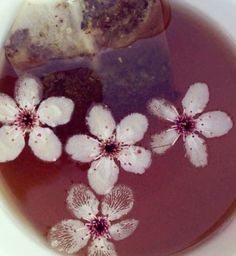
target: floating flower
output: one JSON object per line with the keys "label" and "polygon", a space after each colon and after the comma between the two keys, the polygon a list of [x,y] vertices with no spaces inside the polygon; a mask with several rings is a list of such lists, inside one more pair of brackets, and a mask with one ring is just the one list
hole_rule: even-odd
{"label": "floating flower", "polygon": [[22,151],[25,146],[25,139],[26,135],[29,135],[29,145],[36,156],[42,160],[47,161],[55,161],[60,157],[62,150],[62,145],[58,138],[49,127],[55,127],[69,122],[74,108],[74,104],[71,100],[64,97],[51,97],[40,103],[42,96],[42,86],[39,80],[34,77],[26,74],[17,81],[15,89],[15,100],[3,93],[0,94],[0,122],[4,124],[0,129],[0,162],[6,162],[16,159]]}
{"label": "floating flower", "polygon": [[204,113],[199,116],[198,114],[202,113],[206,106],[209,100],[209,90],[207,85],[203,83],[196,83],[191,85],[182,101],[183,113],[179,114],[175,107],[165,100],[163,99],[153,99],[148,106],[151,113],[162,119],[172,122],[173,124],[171,128],[153,136],[153,140],[151,144],[154,151],[158,154],[164,154],[169,148],[173,146],[180,136],[183,137],[186,153],[192,164],[197,167],[203,167],[207,165],[207,157],[208,159],[207,148],[205,142],[199,135],[203,135],[207,138],[219,137],[227,134],[233,125],[231,118],[224,112],[220,111],[215,111]]}
{"label": "floating flower", "polygon": [[133,206],[134,200],[132,190],[128,187],[119,185],[113,188],[110,193],[105,195],[100,207],[101,215],[99,212],[99,202],[87,186],[80,184],[72,187],[68,193],[67,204],[69,209],[78,220],[68,219],[70,220],[64,220],[52,227],[48,235],[48,239],[52,247],[61,252],[72,254],[77,252],[86,246],[91,239],[91,242],[88,248],[88,256],[102,255],[111,256],[115,256],[117,255],[114,244],[108,240],[112,239],[116,241],[122,240],[130,236],[134,232],[138,225],[138,221],[134,219],[129,219],[113,224],[113,222],[128,214]]}
{"label": "floating flower", "polygon": [[115,121],[110,111],[102,105],[95,105],[90,111],[86,119],[91,134],[96,137],[96,138],[85,135],[76,135],[70,138],[66,146],[67,153],[71,155],[72,159],[85,163],[92,162],[91,166],[88,171],[88,177],[90,185],[98,194],[104,194],[110,191],[118,179],[119,170],[115,161],[117,160],[126,171],[142,175],[151,163],[151,152],[139,146],[135,146],[134,144],[142,139],[148,127],[148,123],[147,118],[143,115],[138,113],[134,113],[127,116],[116,126]]}

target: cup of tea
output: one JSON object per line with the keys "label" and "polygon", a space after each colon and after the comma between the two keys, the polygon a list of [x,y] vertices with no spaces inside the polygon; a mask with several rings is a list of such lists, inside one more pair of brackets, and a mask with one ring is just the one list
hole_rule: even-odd
{"label": "cup of tea", "polygon": [[235,137],[236,53],[235,48],[236,32],[234,19],[236,7],[236,0],[167,0],[119,0],[115,1],[79,0],[11,0],[0,2],[0,196],[0,255],[15,256],[51,256],[55,255],[122,256],[201,256],[236,255],[234,239],[236,232],[235,207]]}

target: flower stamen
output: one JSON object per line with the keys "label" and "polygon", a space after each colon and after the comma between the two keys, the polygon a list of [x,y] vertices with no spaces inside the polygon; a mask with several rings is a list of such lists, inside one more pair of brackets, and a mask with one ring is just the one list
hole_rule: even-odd
{"label": "flower stamen", "polygon": [[93,239],[95,239],[101,237],[110,238],[109,229],[110,225],[107,219],[108,218],[102,217],[95,217],[95,218],[90,221],[91,222],[86,223],[86,225],[88,228]]}
{"label": "flower stamen", "polygon": [[117,142],[114,138],[111,138],[109,139],[100,145],[102,155],[108,157],[114,158],[118,155],[122,148],[122,147],[121,143]]}
{"label": "flower stamen", "polygon": [[38,117],[35,111],[26,109],[21,109],[17,117],[16,118],[15,125],[22,130],[24,134],[31,131],[38,123]]}
{"label": "flower stamen", "polygon": [[175,123],[173,127],[178,133],[184,137],[186,137],[188,135],[193,134],[196,128],[196,121],[193,119],[194,118],[185,114],[181,115],[180,115],[176,118]]}

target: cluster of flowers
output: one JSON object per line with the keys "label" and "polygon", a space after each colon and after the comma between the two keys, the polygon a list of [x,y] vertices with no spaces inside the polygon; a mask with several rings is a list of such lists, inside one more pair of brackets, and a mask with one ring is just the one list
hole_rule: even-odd
{"label": "cluster of flowers", "polygon": [[[49,237],[52,246],[68,253],[73,253],[84,247],[92,237],[93,241],[89,249],[88,255],[116,255],[114,247],[108,239],[120,240],[129,236],[137,228],[138,220],[126,220],[111,226],[111,222],[127,214],[133,206],[133,195],[131,190],[124,186],[114,186],[118,179],[119,169],[118,164],[126,171],[142,175],[151,165],[151,151],[135,144],[143,139],[148,129],[148,120],[145,115],[138,113],[132,113],[122,119],[117,125],[111,112],[106,106],[98,104],[90,108],[85,121],[92,136],[80,134],[72,136],[68,141],[64,150],[70,155],[73,160],[83,163],[91,163],[88,173],[89,184],[98,195],[105,195],[101,205],[102,215],[98,215],[98,201],[88,187],[82,184],[72,187],[68,195],[67,204],[72,213],[83,221],[67,220],[61,222],[51,229]],[[74,108],[73,100],[63,97],[50,97],[42,101],[42,85],[38,79],[28,74],[17,80],[15,91],[15,100],[5,94],[0,94],[0,121],[3,125],[0,129],[0,162],[12,161],[17,158],[25,146],[25,141],[28,137],[28,143],[34,154],[43,161],[55,161],[62,155],[62,144],[51,128],[66,124],[70,121]],[[152,99],[148,104],[148,109],[151,114],[172,123],[171,128],[152,137],[151,148],[156,154],[163,154],[182,136],[187,156],[192,164],[197,167],[203,167],[207,165],[208,160],[207,148],[203,136],[207,138],[219,137],[227,134],[233,125],[231,118],[223,111],[213,111],[202,114],[209,100],[209,90],[207,85],[203,83],[196,83],[191,85],[182,101],[183,112],[179,113],[174,106],[164,99]]]}

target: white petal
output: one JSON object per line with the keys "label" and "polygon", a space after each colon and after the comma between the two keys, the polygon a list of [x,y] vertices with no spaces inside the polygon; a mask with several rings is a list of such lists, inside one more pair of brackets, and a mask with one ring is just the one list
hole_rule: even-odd
{"label": "white petal", "polygon": [[99,203],[92,191],[86,186],[82,184],[78,184],[80,185],[75,185],[69,190],[67,200],[67,205],[68,207],[76,217],[80,219],[82,218],[87,220],[94,216],[98,213],[98,207]]}
{"label": "white petal", "polygon": [[151,146],[154,152],[158,154],[162,154],[166,152],[167,150],[173,146],[179,137],[179,136],[178,132],[174,129],[170,129],[164,131],[159,134],[155,134],[152,138]]}
{"label": "white petal", "polygon": [[102,212],[103,215],[108,216],[108,220],[112,221],[116,220],[129,213],[133,207],[134,202],[134,198],[132,190],[128,187],[123,185],[118,185],[113,188],[110,193],[106,194],[103,199],[101,208]]}
{"label": "white petal", "polygon": [[35,77],[27,74],[27,75],[20,77],[16,83],[15,92],[15,96],[16,100],[21,107],[31,109],[38,105],[41,100],[42,96],[42,86],[40,80]]}
{"label": "white petal", "polygon": [[138,113],[134,113],[125,117],[120,123],[117,127],[116,133],[117,137],[117,141],[122,142],[129,145],[137,142],[143,139],[144,135],[148,128],[148,122],[147,118],[143,115]]}
{"label": "white petal", "polygon": [[208,112],[201,115],[197,120],[197,125],[196,123],[197,128],[204,136],[208,138],[219,137],[224,135],[227,134],[232,127],[233,123],[231,119],[225,112],[217,111],[211,111],[213,112]]}
{"label": "white petal", "polygon": [[137,220],[133,219],[128,219],[113,225],[109,228],[109,232],[112,238],[113,239],[117,241],[122,240],[128,237],[135,231],[137,227],[139,222]]}
{"label": "white petal", "polygon": [[105,140],[111,137],[116,127],[116,124],[112,115],[109,109],[101,105],[97,105],[93,107],[92,108],[86,117],[87,123],[88,125],[91,133],[100,139]]}
{"label": "white petal", "polygon": [[100,153],[100,149],[99,142],[96,140],[86,135],[76,135],[71,137],[68,141],[65,149],[66,151],[74,160],[79,161],[85,163],[90,162],[96,158]]}
{"label": "white petal", "polygon": [[12,98],[5,94],[0,93],[0,122],[1,122],[5,124],[10,124],[14,122],[19,111],[17,106],[15,102]]}
{"label": "white petal", "polygon": [[177,117],[179,115],[178,112],[174,106],[169,103],[169,102],[164,99],[152,99],[148,105],[148,108],[150,112],[154,115],[159,117],[160,118],[166,120],[171,121],[173,122]]}
{"label": "white petal", "polygon": [[4,126],[0,128],[0,162],[5,162],[15,160],[19,155],[22,151],[25,145],[25,140],[23,135],[21,131],[17,130],[15,126]]}
{"label": "white petal", "polygon": [[35,155],[39,158],[44,161],[48,161],[50,162],[55,161],[61,156],[62,150],[62,146],[60,141],[56,135],[55,135],[51,129],[47,128],[46,128],[36,127],[38,128],[34,128],[32,132],[30,133],[29,144]]}
{"label": "white petal", "polygon": [[185,142],[186,154],[192,164],[197,167],[203,167],[207,165],[207,159],[208,155],[207,152],[207,148],[204,140],[199,137],[200,136],[194,135],[189,135],[191,136],[187,136]]}
{"label": "white petal", "polygon": [[39,118],[42,123],[52,127],[56,127],[56,126],[65,124],[69,122],[71,118],[73,110],[74,110],[74,105],[73,101],[67,98],[63,97],[50,97],[42,102],[39,107],[38,112]]}
{"label": "white petal", "polygon": [[102,157],[102,158],[92,163],[90,168],[88,171],[88,178],[90,186],[92,187],[97,194],[101,194],[102,195],[107,193],[111,190],[118,179],[119,170],[117,166],[114,161],[108,158],[104,157]]}
{"label": "white petal", "polygon": [[202,112],[205,108],[209,100],[209,90],[207,84],[203,83],[196,83],[192,85],[191,85],[188,90],[185,96],[182,101],[182,105],[184,109],[184,112],[188,115],[193,116],[197,114]]}
{"label": "white petal", "polygon": [[135,173],[138,174],[143,174],[147,168],[151,165],[151,152],[141,147],[135,146],[129,146],[121,151],[118,158],[120,162],[123,169],[129,172]]}
{"label": "white petal", "polygon": [[60,252],[69,253],[67,254],[72,254],[79,251],[81,249],[86,246],[90,237],[88,228],[81,222],[77,220],[65,220],[52,227],[48,235],[48,239],[52,247],[56,249]]}
{"label": "white petal", "polygon": [[99,238],[101,239],[95,239],[91,244],[88,249],[88,256],[117,256],[117,254],[114,246],[113,243],[112,243],[108,241],[104,238]]}

